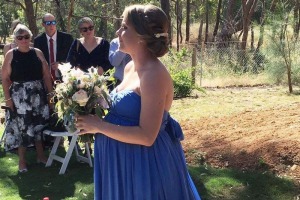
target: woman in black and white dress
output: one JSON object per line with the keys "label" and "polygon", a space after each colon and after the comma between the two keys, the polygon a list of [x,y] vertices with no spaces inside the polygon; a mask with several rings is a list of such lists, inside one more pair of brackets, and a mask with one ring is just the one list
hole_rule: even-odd
{"label": "woman in black and white dress", "polygon": [[37,152],[37,162],[46,163],[47,159],[44,154],[41,139],[41,133],[49,118],[49,105],[50,95],[52,91],[52,87],[51,78],[48,65],[44,57],[42,52],[38,49],[30,47],[30,41],[32,34],[30,30],[24,25],[18,25],[13,34],[17,47],[8,51],[5,57],[2,69],[2,82],[6,106],[10,107],[16,115],[6,129],[6,150],[10,150],[14,148],[18,148],[19,162],[19,172],[27,172],[27,167],[25,157],[26,147],[34,142]]}

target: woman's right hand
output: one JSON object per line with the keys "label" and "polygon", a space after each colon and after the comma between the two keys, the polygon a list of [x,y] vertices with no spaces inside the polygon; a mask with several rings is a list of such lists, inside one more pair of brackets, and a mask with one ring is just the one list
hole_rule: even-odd
{"label": "woman's right hand", "polygon": [[14,104],[11,98],[10,100],[6,101],[6,106],[9,107],[13,112],[14,110]]}

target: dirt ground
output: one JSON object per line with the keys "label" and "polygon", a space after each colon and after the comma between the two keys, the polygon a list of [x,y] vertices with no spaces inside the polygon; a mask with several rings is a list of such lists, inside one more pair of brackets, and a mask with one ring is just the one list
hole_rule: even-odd
{"label": "dirt ground", "polygon": [[295,103],[285,106],[275,106],[266,110],[252,111],[248,111],[225,117],[205,117],[198,120],[187,120],[181,123],[183,129],[185,134],[185,139],[183,143],[188,164],[202,164],[206,163],[216,167],[222,168],[226,167],[244,170],[258,170],[263,172],[267,170],[279,176],[287,176],[293,178],[296,182],[300,182],[300,112],[300,103]]}

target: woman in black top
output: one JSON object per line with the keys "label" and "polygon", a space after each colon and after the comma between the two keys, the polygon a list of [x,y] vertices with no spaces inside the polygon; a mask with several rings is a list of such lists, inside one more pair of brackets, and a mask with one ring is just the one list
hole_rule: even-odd
{"label": "woman in black top", "polygon": [[48,102],[51,96],[46,94],[51,94],[52,88],[51,78],[48,65],[44,57],[42,52],[38,49],[30,47],[30,41],[32,34],[30,30],[24,25],[18,25],[13,34],[17,47],[9,50],[5,57],[2,69],[2,82],[6,105],[12,109],[16,115],[8,127],[6,127],[6,150],[10,150],[14,148],[18,148],[19,162],[19,172],[27,172],[26,160],[25,159],[26,147],[34,142],[37,150],[37,162],[46,163],[47,159],[44,154],[41,139],[41,133],[49,118],[49,109]]}
{"label": "woman in black top", "polygon": [[101,75],[109,69],[112,69],[113,67],[108,60],[109,48],[110,45],[108,41],[103,38],[99,37],[95,37],[94,23],[90,18],[84,17],[78,21],[78,28],[82,36],[82,37],[74,41],[69,51],[68,55],[67,60],[72,66],[77,67],[86,72],[89,68],[93,66],[98,68],[98,73]]}

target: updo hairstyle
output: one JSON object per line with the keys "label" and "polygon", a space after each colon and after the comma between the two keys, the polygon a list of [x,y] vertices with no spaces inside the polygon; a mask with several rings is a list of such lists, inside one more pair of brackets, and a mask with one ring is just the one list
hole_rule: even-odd
{"label": "updo hairstyle", "polygon": [[133,5],[126,8],[123,14],[124,19],[131,25],[132,25],[139,36],[146,44],[147,48],[151,53],[157,57],[161,57],[167,53],[169,49],[168,45],[169,41],[168,36],[169,21],[166,15],[162,9],[156,6],[152,5]]}

